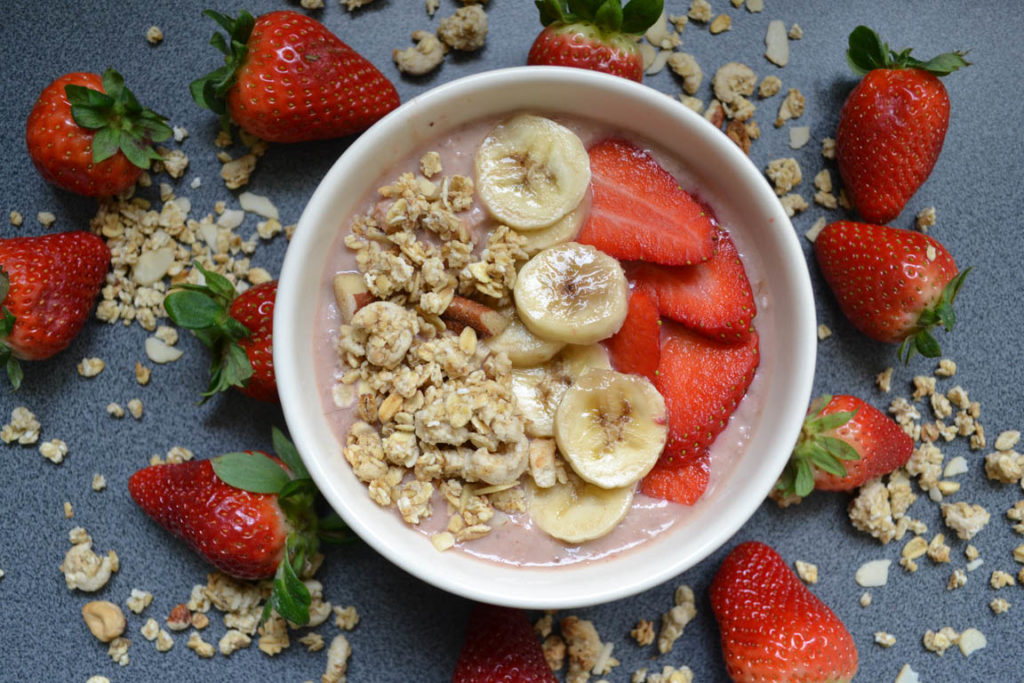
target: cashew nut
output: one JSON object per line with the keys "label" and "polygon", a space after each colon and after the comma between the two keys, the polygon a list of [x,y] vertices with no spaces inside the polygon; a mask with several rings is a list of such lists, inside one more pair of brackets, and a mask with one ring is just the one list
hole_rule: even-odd
{"label": "cashew nut", "polygon": [[122,635],[126,626],[126,620],[124,614],[118,605],[107,601],[91,601],[82,606],[82,614],[87,626],[92,634],[101,642],[107,643]]}

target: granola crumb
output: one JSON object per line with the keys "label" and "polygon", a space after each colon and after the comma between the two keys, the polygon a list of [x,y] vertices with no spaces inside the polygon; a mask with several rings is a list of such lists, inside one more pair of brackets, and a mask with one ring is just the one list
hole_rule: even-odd
{"label": "granola crumb", "polygon": [[937,367],[934,372],[935,376],[946,378],[954,376],[956,372],[957,367],[955,362],[947,358],[943,358],[939,362]]}
{"label": "granola crumb", "polygon": [[70,501],[65,501],[63,504],[63,514],[65,519],[69,519],[73,518],[74,514],[72,505]]}
{"label": "granola crumb", "polygon": [[37,220],[43,227],[48,228],[55,224],[57,219],[54,213],[47,211],[41,211],[37,213]]}
{"label": "granola crumb", "polygon": [[152,603],[153,599],[152,593],[140,589],[132,588],[128,599],[126,599],[126,605],[130,611],[136,614],[140,614]]}
{"label": "granola crumb", "polygon": [[794,23],[790,28],[787,34],[789,39],[794,40],[799,40],[803,38],[803,31],[799,24]]}
{"label": "granola crumb", "polygon": [[548,634],[542,642],[541,647],[544,658],[549,668],[553,671],[558,671],[563,668],[565,660],[567,647],[563,638],[557,634]]}
{"label": "granola crumb", "polygon": [[990,601],[989,606],[994,615],[998,615],[1006,613],[1010,609],[1010,604],[1005,598],[996,598]]}
{"label": "granola crumb", "polygon": [[915,222],[917,229],[923,232],[927,232],[928,228],[934,226],[936,219],[936,209],[932,206],[921,209],[916,216]]}
{"label": "granola crumb", "polygon": [[438,26],[437,35],[443,43],[454,50],[465,51],[474,51],[483,47],[488,31],[488,21],[486,12],[478,5],[468,5],[460,8],[452,15],[441,20]]}
{"label": "granola crumb", "polygon": [[163,41],[164,35],[160,27],[153,25],[148,28],[145,35],[147,42],[152,45],[158,45]]}
{"label": "granola crumb", "polygon": [[198,631],[192,631],[189,636],[186,642],[186,647],[192,650],[201,658],[211,658],[215,655],[216,651],[213,645],[203,640]]}
{"label": "granola crumb", "polygon": [[41,424],[34,414],[27,408],[20,405],[12,410],[9,423],[0,428],[0,440],[7,444],[16,442],[21,445],[31,445],[38,442],[41,428]]}
{"label": "granola crumb", "polygon": [[60,464],[68,454],[68,446],[63,440],[57,439],[52,439],[39,445],[39,453],[45,458],[55,464]]}
{"label": "granola crumb", "polygon": [[1000,570],[994,570],[990,577],[990,586],[994,589],[999,589],[1008,586],[1016,585],[1016,581],[1013,575],[1007,572]]}
{"label": "granola crumb", "polygon": [[76,367],[79,375],[86,378],[91,378],[100,374],[105,369],[105,363],[101,358],[83,358]]}
{"label": "granola crumb", "polygon": [[955,589],[963,587],[967,581],[967,576],[965,570],[957,568],[953,571],[950,576],[946,587],[947,591],[955,590]]}
{"label": "granola crumb", "polygon": [[926,649],[942,656],[948,648],[956,644],[959,640],[960,634],[948,626],[943,628],[936,632],[929,629],[925,634],[923,638],[923,644]]}
{"label": "granola crumb", "polygon": [[795,564],[797,573],[801,580],[808,584],[816,584],[818,581],[818,568],[815,564],[797,560]]}
{"label": "granola crumb", "polygon": [[448,50],[447,46],[439,40],[437,36],[427,31],[419,30],[412,32],[411,37],[415,44],[404,49],[393,49],[392,54],[393,61],[400,72],[416,76],[427,74],[440,66]]}
{"label": "granola crumb", "polygon": [[805,112],[806,100],[802,93],[797,88],[789,88],[787,93],[780,106],[774,125],[777,128],[781,127],[786,121],[800,117]]}
{"label": "granola crumb", "polygon": [[881,391],[888,393],[891,391],[892,381],[892,377],[894,370],[891,366],[876,375],[876,384]]}
{"label": "granola crumb", "polygon": [[599,636],[592,622],[587,620],[582,620],[574,616],[569,616],[562,619],[560,623],[560,630],[566,644],[569,661],[566,681],[585,681],[587,674],[595,669],[604,648]]}
{"label": "granola crumb", "polygon": [[827,137],[822,140],[822,146],[821,153],[824,158],[829,159],[836,159],[836,143],[835,138]]}
{"label": "granola crumb", "polygon": [[630,636],[636,641],[637,645],[644,647],[654,642],[655,636],[655,632],[653,622],[646,620],[639,620],[630,632]]}
{"label": "granola crumb", "polygon": [[882,631],[878,631],[874,633],[874,642],[882,647],[887,649],[896,644],[896,638],[892,634]]}
{"label": "granola crumb", "polygon": [[108,649],[108,656],[116,663],[120,666],[127,666],[130,662],[128,651],[131,642],[122,636],[113,639],[109,644]]}
{"label": "granola crumb", "polygon": [[956,531],[958,538],[965,540],[970,539],[986,526],[990,518],[988,511],[982,506],[975,504],[969,504],[963,501],[952,504],[942,504],[941,509],[944,521],[948,527]]}
{"label": "granola crumb", "polygon": [[155,647],[158,652],[167,652],[173,647],[174,643],[173,639],[169,632],[164,629],[160,629],[155,640]]}
{"label": "granola crumb", "polygon": [[[250,636],[236,629],[228,629],[218,641],[217,649],[224,655],[228,656],[241,649],[248,648],[251,644],[252,640]],[[317,635],[311,633],[307,635]]]}
{"label": "granola crumb", "polygon": [[821,232],[826,226],[827,222],[824,217],[819,217],[811,227],[805,233],[806,239],[812,243],[814,243]]}
{"label": "granola crumb", "polygon": [[143,365],[139,362],[136,362],[134,372],[136,381],[139,385],[144,386],[148,384],[151,378],[151,369]]}
{"label": "granola crumb", "polygon": [[692,0],[687,15],[690,20],[701,23],[706,23],[711,21],[712,17],[712,8],[708,0]]}
{"label": "granola crumb", "polygon": [[360,620],[360,616],[355,606],[352,605],[344,607],[334,607],[333,611],[335,615],[335,623],[338,628],[347,631],[352,631],[358,624]]}
{"label": "granola crumb", "polygon": [[140,420],[143,415],[143,405],[141,400],[137,398],[131,398],[127,404],[127,408],[130,415],[136,420]]}
{"label": "granola crumb", "polygon": [[720,14],[710,23],[709,30],[711,34],[716,35],[731,29],[731,17],[726,14]]}
{"label": "granola crumb", "polygon": [[768,75],[763,78],[758,87],[758,96],[762,99],[769,98],[781,91],[782,82],[780,78],[774,75]]}
{"label": "granola crumb", "polygon": [[124,417],[125,413],[124,409],[116,402],[110,402],[106,407],[106,412],[112,417],[116,419],[120,419]]}
{"label": "granola crumb", "polygon": [[9,214],[9,220],[11,225],[15,227],[19,227],[23,225],[24,220],[23,216],[20,212],[15,210],[11,210]]}
{"label": "granola crumb", "polygon": [[674,594],[674,606],[662,615],[661,628],[658,637],[658,650],[662,655],[670,652],[675,642],[682,634],[687,624],[695,618],[697,613],[694,594],[692,588],[686,585],[679,585]]}
{"label": "granola crumb", "polygon": [[805,199],[800,195],[796,193],[790,193],[780,197],[780,202],[789,217],[793,217],[807,209],[809,205]]}
{"label": "granola crumb", "polygon": [[802,174],[798,163],[795,158],[790,157],[774,159],[768,164],[765,173],[769,180],[772,181],[774,189],[777,195],[781,196],[786,194],[796,185],[802,183]]}
{"label": "granola crumb", "polygon": [[859,603],[861,607],[865,608],[871,605],[872,601],[872,597],[870,593],[865,591],[861,595],[859,599]]}
{"label": "granola crumb", "polygon": [[299,643],[305,646],[308,652],[317,652],[322,650],[325,646],[325,642],[323,638],[320,634],[314,632],[310,632],[298,639]]}
{"label": "granola crumb", "polygon": [[348,660],[351,655],[351,647],[347,638],[343,635],[338,635],[333,638],[328,650],[326,669],[321,679],[321,683],[344,683],[346,676]]}
{"label": "granola crumb", "polygon": [[832,336],[832,330],[825,324],[819,324],[817,330],[817,336],[819,341],[823,341],[827,339]]}
{"label": "granola crumb", "polygon": [[93,475],[91,485],[92,491],[98,492],[102,491],[106,488],[107,484],[107,479],[101,474],[97,473]]}

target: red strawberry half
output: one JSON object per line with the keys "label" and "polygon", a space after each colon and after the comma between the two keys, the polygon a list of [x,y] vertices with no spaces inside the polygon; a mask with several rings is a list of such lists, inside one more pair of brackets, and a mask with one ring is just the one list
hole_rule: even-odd
{"label": "red strawberry half", "polygon": [[578,242],[591,245],[620,260],[635,260],[668,265],[691,265],[711,258],[715,248],[715,226],[710,215],[702,205],[681,188],[675,178],[646,151],[624,140],[611,138],[590,147],[592,203],[589,216],[577,237]]}
{"label": "red strawberry half", "polygon": [[710,451],[705,448],[685,455],[676,455],[666,452],[641,482],[640,491],[646,495],[686,505],[693,505],[704,493],[710,480]]}
{"label": "red strawberry half", "polygon": [[236,19],[208,9],[204,14],[217,22],[227,33],[227,38],[217,33],[211,43],[225,54],[225,65],[190,84],[192,96],[199,105],[232,120],[247,132],[270,142],[297,142],[345,136],[362,131],[399,105],[399,97],[393,85],[376,67],[314,19],[293,11],[273,11],[255,19],[243,10]]}
{"label": "red strawberry half", "polygon": [[785,494],[808,495],[812,489],[849,491],[861,486],[869,480],[888,473],[905,464],[913,453],[914,442],[897,423],[873,406],[854,396],[848,395],[823,395],[812,404],[790,461],[777,486]]}
{"label": "red strawberry half", "polygon": [[23,374],[17,360],[40,360],[48,358],[65,349],[80,332],[86,321],[110,267],[110,252],[102,238],[82,230],[41,236],[0,239],[0,366],[4,367],[14,388],[19,387]]}
{"label": "red strawberry half", "polygon": [[594,2],[577,2],[562,0],[538,0],[536,4],[540,12],[540,20],[545,27],[535,40],[528,55],[527,63],[531,65],[575,67],[603,72],[640,82],[643,77],[643,60],[635,38],[642,34],[658,19],[663,7],[663,0],[634,0],[623,7],[620,0],[598,0]]}
{"label": "red strawberry half", "polygon": [[205,285],[180,285],[165,298],[164,305],[170,318],[178,325],[193,330],[199,339],[210,348],[213,354],[210,383],[203,395],[204,399],[234,386],[245,395],[268,402],[278,402],[272,350],[272,325],[277,281],[258,284],[238,295],[228,279],[197,264],[205,279]]}
{"label": "red strawberry half", "polygon": [[660,314],[708,336],[725,341],[742,341],[750,335],[756,308],[750,284],[740,257],[729,235],[720,229],[716,236],[714,255],[708,260],[692,266],[672,267],[647,264],[632,264],[627,273],[637,288],[650,294],[656,302]]}
{"label": "red strawberry half", "polygon": [[927,357],[935,357],[942,353],[930,330],[940,325],[951,331],[956,321],[953,303],[969,270],[959,272],[949,252],[934,238],[922,233],[865,223],[840,221],[827,225],[813,244],[817,262],[842,311],[855,327],[871,338],[886,342],[901,342],[899,356],[907,361],[916,351]]}
{"label": "red strawberry half", "polygon": [[555,683],[556,679],[546,662],[540,645],[523,610],[477,603],[471,612],[464,642],[455,667],[452,683]]}
{"label": "red strawberry half", "polygon": [[709,592],[712,608],[720,629],[722,648],[728,674],[734,683],[761,683],[772,681],[848,683],[857,674],[858,656],[854,640],[840,619],[804,585],[776,551],[763,543],[747,542],[738,546],[726,557],[713,580]]}
{"label": "red strawberry half", "polygon": [[639,289],[634,289],[630,296],[627,315],[623,324],[619,331],[605,342],[613,365],[618,372],[641,375],[654,381],[660,358],[661,324],[656,304],[648,294]]}
{"label": "red strawberry half", "polygon": [[710,445],[714,439],[726,426],[730,417],[747,391],[759,362],[758,337],[755,331],[743,343],[729,344],[713,340],[678,326],[672,326],[663,344],[655,385],[664,397],[669,414],[669,438],[661,458],[683,457],[699,453]]}
{"label": "red strawberry half", "polygon": [[848,64],[863,78],[852,91],[843,106],[836,135],[836,155],[840,174],[860,215],[871,223],[888,223],[898,216],[908,201],[929,176],[940,154],[948,126],[950,107],[948,94],[938,78],[968,65],[960,52],[943,54],[924,63],[910,56],[911,49],[894,52],[869,28],[860,25],[849,36]]}

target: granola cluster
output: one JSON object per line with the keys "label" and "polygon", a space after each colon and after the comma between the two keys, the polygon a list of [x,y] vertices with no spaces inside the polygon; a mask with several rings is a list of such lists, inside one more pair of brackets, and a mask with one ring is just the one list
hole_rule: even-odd
{"label": "granola cluster", "polygon": [[526,509],[518,478],[527,470],[530,444],[511,387],[508,355],[491,351],[483,337],[490,330],[478,319],[510,305],[518,265],[527,259],[522,236],[502,225],[491,231],[480,253],[465,214],[473,206],[473,180],[461,175],[442,176],[439,155],[430,152],[420,161],[421,174],[405,173],[377,191],[381,200],[366,214],[355,218],[344,243],[353,253],[371,302],[362,305],[339,330],[336,350],[343,373],[333,392],[338,407],[354,407],[358,419],[347,434],[344,454],[359,479],[367,484],[370,497],[382,507],[395,507],[407,523],[415,525],[433,514],[432,497],[437,490],[448,502],[450,516],[446,531],[433,538],[438,550],[487,534],[496,509],[509,513]]}

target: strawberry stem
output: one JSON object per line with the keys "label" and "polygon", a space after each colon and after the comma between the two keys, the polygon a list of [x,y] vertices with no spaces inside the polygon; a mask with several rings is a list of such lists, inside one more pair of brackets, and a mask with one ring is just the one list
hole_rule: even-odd
{"label": "strawberry stem", "polygon": [[857,75],[864,75],[875,69],[898,69],[915,68],[927,71],[937,76],[944,76],[971,64],[963,58],[967,53],[963,51],[942,54],[927,61],[923,62],[911,56],[912,48],[906,48],[898,52],[893,50],[869,27],[861,25],[855,28],[849,36],[849,48],[846,55],[849,66]]}
{"label": "strawberry stem", "polygon": [[956,316],[953,305],[966,277],[973,268],[969,268],[959,273],[946,284],[938,300],[931,306],[922,311],[911,334],[903,340],[898,350],[898,356],[906,365],[916,352],[925,357],[934,358],[941,355],[940,345],[931,332],[932,328],[939,326],[945,328],[947,332],[952,331],[956,323]]}
{"label": "strawberry stem", "polygon": [[815,487],[814,474],[816,469],[842,478],[848,473],[842,462],[861,458],[852,446],[840,438],[823,435],[847,423],[855,417],[857,411],[843,411],[822,415],[823,411],[832,400],[832,395],[825,394],[813,402],[789,461],[775,487],[787,495],[794,494],[801,497],[808,496]]}
{"label": "strawberry stem", "polygon": [[214,33],[209,43],[224,55],[224,65],[190,83],[190,92],[195,102],[201,107],[212,111],[221,117],[222,127],[227,130],[230,120],[227,109],[226,94],[237,80],[237,72],[248,56],[247,42],[255,24],[255,19],[249,12],[242,10],[236,18],[208,9],[202,14],[212,19],[226,32],[226,36],[220,33]]}
{"label": "strawberry stem", "polygon": [[583,22],[593,24],[602,31],[610,33],[642,34],[657,21],[663,10],[664,0],[631,0],[623,7],[621,0],[534,0],[539,12],[541,23],[545,26],[552,24],[571,24]]}
{"label": "strawberry stem", "polygon": [[164,306],[170,319],[176,324],[193,332],[213,353],[210,382],[201,402],[205,402],[212,396],[231,387],[246,387],[254,371],[245,351],[237,342],[250,336],[250,330],[229,315],[230,305],[236,295],[235,289],[225,277],[215,272],[206,270],[197,262],[194,266],[204,275],[205,285],[182,284],[166,296]]}
{"label": "strawberry stem", "polygon": [[93,162],[100,163],[121,151],[132,164],[143,169],[149,169],[151,160],[162,160],[161,156],[152,147],[150,143],[166,140],[172,135],[172,130],[165,122],[167,118],[148,109],[143,108],[132,92],[125,87],[123,77],[114,69],[107,69],[102,78],[104,93],[81,85],[65,85],[65,93],[71,106],[72,117],[79,126],[95,131],[92,142]]}

